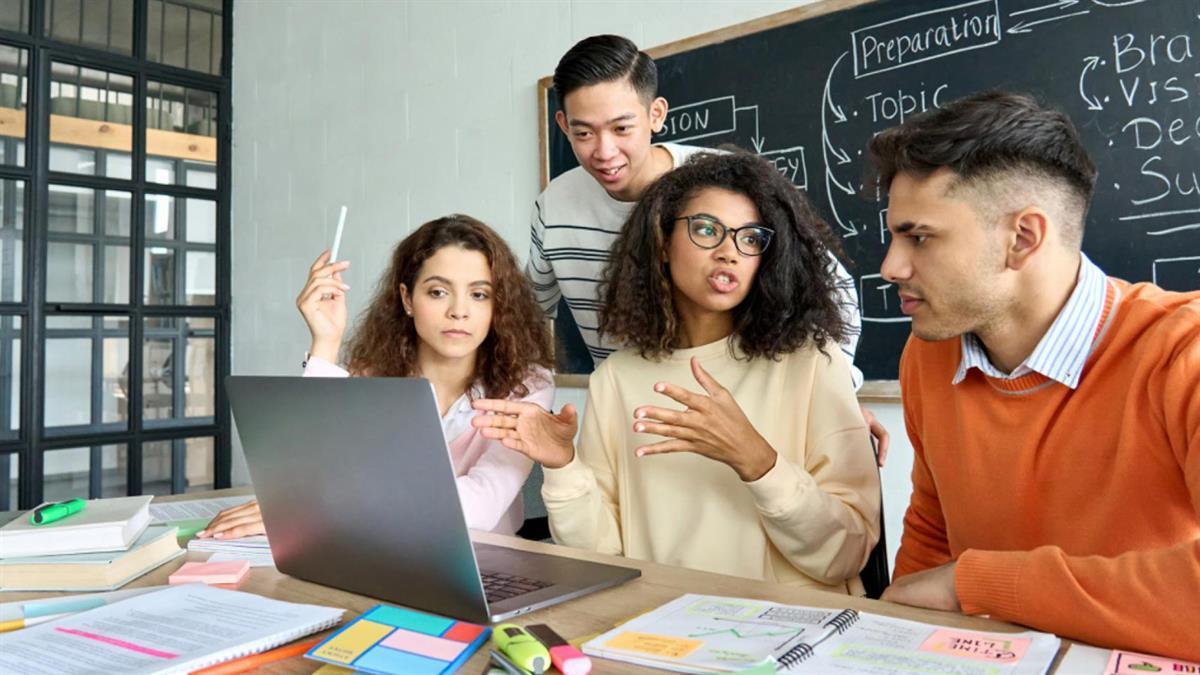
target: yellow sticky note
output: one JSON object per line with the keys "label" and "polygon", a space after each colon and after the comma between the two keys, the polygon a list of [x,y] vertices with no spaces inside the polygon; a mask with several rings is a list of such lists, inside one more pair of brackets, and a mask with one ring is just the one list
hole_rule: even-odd
{"label": "yellow sticky note", "polygon": [[683,658],[702,646],[704,642],[700,640],[688,639],[626,631],[618,635],[606,643],[605,647],[630,651],[658,657],[677,659]]}
{"label": "yellow sticky note", "polygon": [[381,639],[392,631],[394,627],[365,620],[359,620],[323,644],[313,655],[322,658],[341,663],[350,664],[365,651],[374,645]]}

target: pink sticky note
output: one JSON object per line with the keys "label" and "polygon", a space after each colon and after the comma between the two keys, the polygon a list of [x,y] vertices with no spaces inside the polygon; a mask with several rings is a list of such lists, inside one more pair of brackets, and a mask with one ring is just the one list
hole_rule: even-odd
{"label": "pink sticky note", "polygon": [[462,643],[438,637],[431,636],[399,628],[380,643],[384,646],[443,661],[454,661],[466,646]]}
{"label": "pink sticky note", "polygon": [[241,560],[210,563],[192,562],[186,563],[168,578],[169,584],[178,584],[198,582],[209,584],[231,584],[238,583],[248,574],[250,567],[249,561]]}
{"label": "pink sticky note", "polygon": [[994,663],[1015,663],[1021,659],[1031,644],[1031,639],[1010,636],[949,629],[938,629],[920,646],[920,650]]}

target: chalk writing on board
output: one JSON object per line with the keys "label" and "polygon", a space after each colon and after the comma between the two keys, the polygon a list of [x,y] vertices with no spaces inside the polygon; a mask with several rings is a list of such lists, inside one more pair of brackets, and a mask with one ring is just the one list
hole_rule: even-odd
{"label": "chalk writing on board", "polygon": [[919,63],[993,45],[1000,41],[1000,15],[997,0],[977,0],[959,5],[909,15],[856,30],[851,33],[854,58],[854,73],[856,78],[874,75]]}
{"label": "chalk writing on board", "polygon": [[729,141],[734,141],[745,131],[750,133],[749,141],[755,152],[774,164],[775,168],[798,188],[804,189],[808,188],[808,172],[805,160],[805,148],[800,145],[770,150],[766,150],[766,140],[760,132],[759,105],[738,105],[735,96],[729,95],[673,106],[669,110],[662,130],[654,135],[655,142],[670,142],[681,143],[730,135]]}
{"label": "chalk writing on board", "polygon": [[869,274],[860,276],[858,287],[861,304],[862,321],[870,323],[896,323],[911,322],[911,318],[900,314],[900,300],[897,287],[883,279],[880,274]]}
{"label": "chalk writing on board", "polygon": [[1095,115],[1094,126],[1107,136],[1107,147],[1133,157],[1138,170],[1133,181],[1105,180],[1097,187],[1120,194],[1124,213],[1117,217],[1122,222],[1139,228],[1148,236],[1163,236],[1200,228],[1200,208],[1173,208],[1200,198],[1200,118],[1185,104],[1200,94],[1200,70],[1194,25],[1175,32],[1113,32],[1103,52],[1083,57],[1079,80],[1079,96]]}

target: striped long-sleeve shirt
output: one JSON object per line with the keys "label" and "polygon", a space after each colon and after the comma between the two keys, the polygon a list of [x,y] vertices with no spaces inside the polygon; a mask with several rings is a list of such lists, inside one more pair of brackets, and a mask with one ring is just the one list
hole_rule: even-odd
{"label": "striped long-sleeve shirt", "polygon": [[[581,168],[575,168],[554,179],[536,200],[531,227],[531,245],[527,271],[540,304],[549,317],[555,316],[560,298],[565,301],[594,361],[597,365],[621,346],[602,338],[598,330],[598,313],[601,301],[598,291],[602,273],[608,261],[611,245],[636,204],[616,200],[594,179]],[[853,362],[861,329],[861,322],[855,280],[831,253],[829,270],[837,277],[838,300],[849,329],[841,348],[849,361]],[[707,148],[666,143],[661,145],[672,157],[676,168],[697,152],[713,152]],[[851,366],[854,388],[860,387],[863,380],[861,370]]]}

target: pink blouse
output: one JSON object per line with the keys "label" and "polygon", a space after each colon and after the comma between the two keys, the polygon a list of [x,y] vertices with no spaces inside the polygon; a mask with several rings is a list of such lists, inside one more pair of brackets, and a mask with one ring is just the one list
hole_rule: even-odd
{"label": "pink blouse", "polygon": [[[469,422],[479,412],[470,407],[472,399],[482,397],[482,392],[476,387],[454,402],[441,419],[456,478],[456,483],[467,526],[473,529],[486,530],[513,535],[523,524],[523,502],[521,490],[532,468],[532,461],[523,454],[506,448],[498,441],[485,438]],[[555,392],[552,375],[544,369],[538,368],[524,383],[530,393],[520,400],[534,403],[551,410]],[[348,377],[349,373],[341,367],[318,358],[310,357],[303,373],[304,377]]]}

